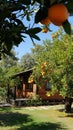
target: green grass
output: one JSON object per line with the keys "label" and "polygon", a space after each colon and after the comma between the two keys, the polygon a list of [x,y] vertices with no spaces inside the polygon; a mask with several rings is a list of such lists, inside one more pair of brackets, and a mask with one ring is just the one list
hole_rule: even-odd
{"label": "green grass", "polygon": [[54,106],[51,108],[50,109],[48,105],[48,109],[41,109],[37,107],[32,109],[31,107],[27,108],[26,107],[18,108],[13,108],[9,107],[4,108],[0,108],[0,130],[73,130],[73,113],[69,114],[67,114],[62,111],[61,111],[64,107],[60,105],[59,107]]}

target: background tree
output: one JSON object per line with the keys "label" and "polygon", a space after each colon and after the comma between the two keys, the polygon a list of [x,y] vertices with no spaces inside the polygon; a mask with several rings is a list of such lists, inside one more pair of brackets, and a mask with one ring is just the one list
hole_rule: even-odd
{"label": "background tree", "polygon": [[49,41],[44,42],[41,47],[39,52],[37,53],[36,49],[34,47],[34,50],[36,53],[35,59],[37,63],[35,67],[35,70],[33,72],[34,77],[36,82],[40,85],[42,85],[39,83],[43,83],[45,81],[50,82],[52,85],[52,91],[53,93],[58,92],[64,97],[68,97],[66,98],[67,100],[67,104],[66,111],[70,111],[71,109],[72,100],[73,94],[73,70],[72,72],[73,64],[73,42],[72,37],[69,36],[64,34],[65,35],[61,35],[61,32],[60,35],[58,33],[57,39],[55,36],[53,40],[49,42]]}
{"label": "background tree", "polygon": [[58,41],[58,44],[56,41],[55,46],[53,44],[51,56],[53,58],[54,64],[54,69],[52,77],[53,89],[54,89],[58,90],[61,94],[62,95],[65,97],[66,97],[66,102],[67,100],[66,106],[66,110],[68,113],[71,109],[73,93],[73,73],[72,69],[73,65],[73,42],[72,38],[67,36],[68,35],[65,35],[60,38],[62,39]]}
{"label": "background tree", "polygon": [[21,69],[18,63],[18,59],[15,55],[15,52],[13,51],[11,51],[11,55],[10,56],[6,55],[4,56],[0,62],[0,98],[2,99],[7,98],[7,92],[9,89],[9,87],[14,87],[14,85],[18,82],[15,82],[19,80],[17,79],[10,79],[10,77],[14,74],[16,73],[14,72],[20,72]]}
{"label": "background tree", "polygon": [[8,55],[7,54],[3,56],[2,60],[0,61],[0,65],[2,68],[3,69],[8,69],[13,66],[17,64],[19,59],[16,57],[16,52],[15,54],[14,50],[13,51],[12,49],[10,53],[12,54]]}
{"label": "background tree", "polygon": [[4,102],[7,96],[6,92],[7,88],[7,80],[5,76],[5,74],[0,65],[0,102]]}
{"label": "background tree", "polygon": [[21,60],[20,61],[20,67],[24,69],[22,70],[26,70],[32,68],[33,68],[34,64],[35,66],[35,61],[32,54],[28,53],[26,55],[22,56]]}

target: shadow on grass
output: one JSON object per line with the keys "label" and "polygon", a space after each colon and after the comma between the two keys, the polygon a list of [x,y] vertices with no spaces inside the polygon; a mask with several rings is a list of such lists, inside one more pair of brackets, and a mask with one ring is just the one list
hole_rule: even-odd
{"label": "shadow on grass", "polygon": [[40,123],[36,124],[38,123],[33,123],[27,126],[27,125],[22,126],[19,128],[17,129],[20,130],[67,130],[67,129],[62,127],[61,124],[57,123],[52,123],[46,122],[44,123]]}
{"label": "shadow on grass", "polygon": [[17,129],[18,130],[67,130],[67,129],[62,127],[60,123],[45,122],[38,122],[38,123],[32,119],[32,117],[28,114],[24,114],[17,112],[12,112],[11,108],[6,109],[8,108],[2,108],[0,112],[0,126],[5,127],[5,126],[9,127],[7,126],[12,127],[13,125],[14,129],[16,125]]}
{"label": "shadow on grass", "polygon": [[0,114],[3,110],[3,112],[11,112],[12,108],[10,107],[0,107]]}
{"label": "shadow on grass", "polygon": [[64,117],[68,117],[73,118],[73,114],[69,114]]}
{"label": "shadow on grass", "polygon": [[15,126],[20,125],[24,123],[30,122],[33,120],[29,117],[31,116],[27,114],[23,114],[16,112],[17,113],[13,112],[3,112],[5,113],[0,113],[0,126]]}

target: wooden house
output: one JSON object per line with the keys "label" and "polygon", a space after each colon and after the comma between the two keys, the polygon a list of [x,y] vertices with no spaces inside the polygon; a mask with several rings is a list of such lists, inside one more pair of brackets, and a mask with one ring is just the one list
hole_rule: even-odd
{"label": "wooden house", "polygon": [[38,96],[40,97],[44,100],[48,100],[55,101],[55,100],[60,101],[64,98],[63,97],[57,93],[56,93],[53,95],[49,94],[51,93],[51,91],[48,87],[47,89],[47,85],[46,81],[40,89],[39,86],[36,84],[34,83],[36,82],[28,83],[29,76],[32,74],[33,69],[30,69],[19,73],[18,73],[12,76],[14,77],[12,78],[19,77],[20,81],[20,84],[19,85],[14,87],[13,89],[12,87],[12,98],[15,99],[30,99],[32,97],[36,97],[36,95],[40,95]]}

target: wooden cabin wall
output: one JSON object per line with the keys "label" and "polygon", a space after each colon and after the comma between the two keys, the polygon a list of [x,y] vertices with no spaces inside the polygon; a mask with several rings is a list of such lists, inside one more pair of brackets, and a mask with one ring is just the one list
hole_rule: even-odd
{"label": "wooden cabin wall", "polygon": [[[61,100],[64,98],[62,96],[57,93],[56,93],[53,95],[47,96],[47,94],[46,93],[51,91],[49,89],[47,92],[46,87],[46,83],[45,81],[43,85],[40,89],[37,85],[38,84],[33,83],[29,84],[28,81],[28,79],[31,73],[32,73],[30,70],[30,72],[19,75],[21,83],[22,84],[18,87],[17,85],[16,87],[16,98],[29,98],[34,97],[38,94],[42,99],[47,100],[45,99],[54,100],[58,100],[56,99]],[[14,90],[15,90],[13,87],[12,89],[12,95],[14,95]]]}
{"label": "wooden cabin wall", "polygon": [[37,86],[38,85],[34,84],[23,83],[23,85],[22,89],[18,89],[18,87],[16,87],[16,98],[30,98],[36,96],[37,92]]}
{"label": "wooden cabin wall", "polygon": [[41,88],[38,93],[38,94],[40,97],[41,98],[44,100],[49,100],[54,101],[55,100],[59,100],[59,101],[63,99],[63,97],[58,93],[56,93],[52,95],[53,94],[47,95],[47,93],[51,93],[51,89],[50,91],[47,91],[43,88]]}
{"label": "wooden cabin wall", "polygon": [[[40,98],[42,98],[43,100],[62,100],[64,98],[59,93],[55,93],[54,95],[47,96],[47,94],[46,93],[49,92],[50,94],[51,90],[48,91],[45,89],[45,86],[42,86],[40,89],[36,84],[33,84],[31,85],[33,87],[30,89],[30,88],[28,88],[28,83],[25,83],[25,84],[24,83],[22,89],[18,89],[18,87],[16,87],[16,98],[32,98],[32,97],[36,97],[36,95],[39,95]],[[12,89],[12,95],[15,95],[13,94],[14,93],[14,88]],[[30,86],[29,86],[30,87]]]}
{"label": "wooden cabin wall", "polygon": [[[42,87],[39,89],[38,94],[43,100],[52,100],[50,101],[58,100],[62,100],[64,98],[58,93],[56,93],[52,95],[51,92],[53,90],[46,90],[46,83],[44,83]],[[48,92],[50,95],[47,95]]]}

